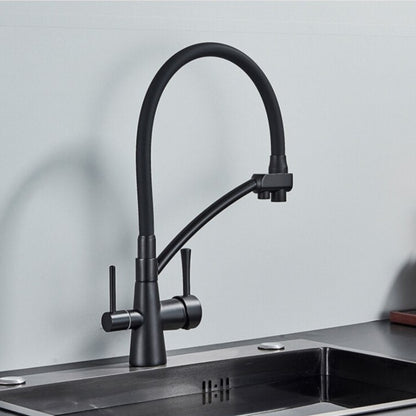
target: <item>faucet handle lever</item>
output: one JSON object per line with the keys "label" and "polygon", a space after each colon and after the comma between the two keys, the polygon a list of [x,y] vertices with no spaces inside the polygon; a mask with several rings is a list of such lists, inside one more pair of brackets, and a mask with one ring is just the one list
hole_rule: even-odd
{"label": "faucet handle lever", "polygon": [[109,268],[109,286],[110,302],[110,306],[109,310],[111,314],[112,313],[116,312],[116,268],[114,265],[110,265]]}
{"label": "faucet handle lever", "polygon": [[190,271],[191,249],[187,248],[183,248],[181,251],[182,271],[183,279],[183,296],[176,296],[171,299],[161,301],[161,316],[163,328],[166,330],[179,329],[191,329],[198,326],[202,317],[202,310],[200,302],[195,296],[191,295],[190,280]]}
{"label": "faucet handle lever", "polygon": [[190,285],[190,267],[191,253],[191,249],[187,248],[183,248],[181,251],[182,268],[183,282],[183,296],[188,296],[191,294]]}
{"label": "faucet handle lever", "polygon": [[134,329],[140,327],[143,323],[144,319],[142,314],[136,310],[116,310],[116,267],[112,264],[109,268],[109,290],[110,294],[109,305],[109,312],[106,312],[102,315],[101,322],[104,331],[109,332],[130,329]]}

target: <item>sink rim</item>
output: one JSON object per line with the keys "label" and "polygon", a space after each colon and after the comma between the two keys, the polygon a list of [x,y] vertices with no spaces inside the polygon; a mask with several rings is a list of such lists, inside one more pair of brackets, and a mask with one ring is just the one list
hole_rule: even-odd
{"label": "sink rim", "polygon": [[[331,349],[387,359],[396,362],[406,363],[416,366],[416,361],[394,358],[385,354],[375,353],[352,348],[347,348],[332,344],[303,339],[285,340],[278,340],[285,345],[285,351],[273,350],[258,350],[258,341],[242,346],[228,347],[205,351],[190,352],[171,356],[167,364],[159,367],[137,368],[130,368],[127,363],[113,363],[95,366],[89,366],[78,368],[25,375],[26,385],[0,388],[0,410],[5,410],[29,416],[50,416],[51,413],[36,410],[2,400],[2,393],[18,390],[22,392],[30,388],[104,377],[134,373],[138,374],[143,372],[156,371],[163,369],[242,358],[277,355],[304,350],[318,349],[322,351]],[[400,400],[324,413],[325,416],[341,416],[365,414],[371,412],[416,406],[416,394],[415,398]],[[277,412],[268,410],[254,413],[248,413],[244,415],[268,415]]]}

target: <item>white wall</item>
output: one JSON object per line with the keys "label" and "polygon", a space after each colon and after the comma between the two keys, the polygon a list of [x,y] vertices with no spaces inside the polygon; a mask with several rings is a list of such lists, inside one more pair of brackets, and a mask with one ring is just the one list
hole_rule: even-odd
{"label": "white wall", "polygon": [[[31,3],[0,3],[0,143],[0,328],[0,366],[2,370],[128,354],[129,333],[104,334],[100,328],[100,314],[107,309],[107,266],[114,262],[118,267],[119,307],[131,307],[137,230],[134,161],[135,136],[139,109],[148,84],[161,64],[180,48],[203,40],[229,43],[249,54],[264,69],[277,93],[286,129],[288,162],[296,182],[286,204],[270,204],[248,196],[213,221],[188,244],[192,249],[192,287],[204,305],[204,320],[198,329],[189,332],[179,331],[166,335],[169,349],[340,325],[377,319],[390,309],[415,306],[416,188],[416,55],[416,4],[407,3],[285,3],[255,2]],[[230,63],[210,58],[189,64],[175,76],[162,99],[155,122],[153,155],[154,193],[158,247],[162,248],[186,222],[223,193],[267,167],[269,151],[268,127],[261,101],[247,77]],[[160,278],[162,297],[171,297],[180,291],[180,262],[175,258]]]}

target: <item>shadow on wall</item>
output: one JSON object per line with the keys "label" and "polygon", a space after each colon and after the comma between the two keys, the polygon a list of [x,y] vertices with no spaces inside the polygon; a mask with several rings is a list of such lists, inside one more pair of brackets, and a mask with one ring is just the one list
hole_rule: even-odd
{"label": "shadow on wall", "polygon": [[389,291],[385,302],[384,309],[379,318],[388,318],[390,310],[416,309],[416,258],[409,258],[404,264],[399,271],[395,280]]}
{"label": "shadow on wall", "polygon": [[[170,93],[169,88],[175,81],[176,75],[187,69],[187,81],[190,86],[196,86],[211,93],[204,97],[209,108],[211,119],[215,120],[213,127],[213,137],[210,138],[212,145],[210,150],[211,162],[209,170],[201,169],[197,175],[189,175],[186,183],[178,190],[178,186],[169,186],[168,182],[161,193],[153,182],[154,200],[158,206],[169,206],[169,218],[157,218],[155,231],[163,230],[167,224],[179,217],[185,207],[194,206],[197,201],[214,192],[219,199],[229,188],[218,189],[219,172],[221,172],[221,181],[225,183],[231,182],[233,168],[230,162],[230,155],[234,154],[235,148],[242,145],[240,137],[236,137],[232,130],[232,126],[227,120],[228,116],[219,103],[224,102],[223,97],[227,97],[228,93],[224,88],[224,83],[218,83],[209,63],[215,60],[224,62],[232,68],[242,73],[241,69],[231,63],[218,58],[203,58],[187,64],[173,76],[162,96],[158,108],[164,105],[164,95]],[[102,93],[96,101],[97,105],[92,116],[93,126],[101,126],[112,119],[111,100],[126,80],[137,79],[137,84],[143,86],[143,95],[141,96],[134,91],[132,93],[137,103],[137,117],[133,123],[137,123],[142,102],[144,95],[154,76],[159,69],[174,53],[191,43],[180,45],[167,43],[163,41],[147,45],[146,50],[140,44],[134,53],[129,52],[123,59],[119,59],[110,72],[107,81],[103,83]],[[179,99],[177,113],[179,118],[186,120],[187,114],[181,110],[181,99]],[[206,203],[201,207],[195,207],[195,216],[212,201],[212,197],[206,198]],[[175,158],[180,156],[185,150],[175,147],[175,154],[170,155]],[[178,232],[187,223],[178,223],[175,228]],[[194,62],[204,62],[209,65],[203,65],[193,68]],[[155,124],[162,122],[156,113]],[[247,76],[250,87],[256,89]],[[161,157],[171,157],[167,151]],[[164,237],[169,241],[174,235]],[[202,140],[198,136],[191,140]],[[235,187],[237,183],[231,183],[230,187]],[[250,168],[246,174],[252,174]],[[152,152],[152,160],[156,153]],[[251,144],[255,145],[254,137]],[[261,102],[260,94],[257,99]],[[265,136],[264,141],[270,140]],[[131,151],[135,151],[134,144]],[[264,123],[268,122],[265,116]],[[159,175],[157,171],[153,176]],[[192,192],[187,191],[192,188]]]}
{"label": "shadow on wall", "polygon": [[[79,145],[71,149],[66,149],[55,154],[39,164],[21,183],[0,212],[0,257],[0,262],[6,260],[3,254],[7,251],[8,241],[13,238],[13,231],[17,218],[24,208],[27,200],[43,185],[58,175],[68,175],[69,178],[81,174],[88,189],[88,203],[90,210],[92,227],[96,221],[101,226],[101,221],[96,217],[100,213],[97,208],[102,206],[103,201],[108,200],[115,201],[119,200],[116,189],[112,188],[106,179],[104,170],[100,168],[100,164],[98,160],[99,152],[90,142],[86,145]],[[112,215],[120,232],[117,241],[118,252],[122,253],[128,246],[131,232],[125,219],[125,213],[121,212],[121,206],[112,203],[111,207],[116,210]],[[96,234],[103,228],[98,226],[92,230],[94,234],[94,245],[103,243],[99,240],[95,240]],[[76,197],[77,189],[68,189],[68,193]]]}
{"label": "shadow on wall", "polygon": [[[130,228],[120,204],[112,203],[103,211],[106,201],[120,201],[116,188],[112,188],[105,178],[105,173],[100,167],[98,150],[93,144],[95,140],[89,140],[87,145],[79,145],[52,155],[37,166],[21,183],[0,210],[0,269],[2,273],[0,298],[3,311],[11,311],[15,307],[16,301],[19,297],[18,289],[13,279],[13,264],[8,263],[8,259],[13,258],[12,252],[19,218],[25,211],[26,207],[32,196],[51,184],[57,184],[53,181],[58,177],[61,186],[67,186],[67,192],[75,198],[79,198],[80,189],[72,186],[74,178],[81,176],[82,184],[86,184],[82,191],[86,190],[83,200],[86,204],[86,212],[90,228],[86,234],[87,240],[89,263],[85,272],[86,278],[89,282],[88,287],[93,288],[103,284],[102,266],[99,254],[110,250],[116,253],[119,259],[125,257],[131,243],[135,238],[135,231]],[[0,320],[0,327],[5,328],[10,327],[10,315],[2,312]],[[113,231],[111,240],[104,238],[108,233],[103,226],[111,221]],[[15,322],[13,326],[24,332],[24,327],[31,324],[25,321]],[[16,318],[23,319],[23,315],[17,314]],[[61,237],[57,237],[56,241],[57,247]],[[94,343],[93,336],[88,341]],[[98,348],[94,344],[88,348]]]}
{"label": "shadow on wall", "polygon": [[[233,135],[225,113],[220,104],[222,95],[227,93],[216,82],[209,65],[198,67],[197,72],[192,67],[192,61],[178,71],[171,79],[162,95],[158,108],[164,106],[163,97],[170,92],[169,88],[175,81],[176,76],[186,68],[192,68],[187,73],[189,85],[203,88],[211,92],[212,102],[208,102],[211,116],[215,121],[212,142],[214,146],[211,169],[207,172],[201,171],[196,175],[188,175],[188,182],[183,185],[183,192],[178,199],[178,187],[166,186],[154,201],[159,205],[170,205],[170,218],[176,218],[176,214],[180,214],[186,206],[193,205],[199,193],[203,195],[209,194],[214,190],[218,192],[218,198],[223,194],[218,188],[218,172],[221,172],[221,178],[226,180],[230,176],[231,170],[229,160],[229,155],[233,154],[235,147],[242,144],[233,142]],[[175,44],[168,44],[164,41],[151,43],[144,50],[141,45],[134,51],[130,51],[124,58],[117,61],[103,85],[102,93],[98,98],[94,107],[94,112],[91,116],[93,126],[102,126],[111,119],[112,115],[111,101],[114,96],[123,83],[134,78],[138,86],[142,85],[144,95],[140,96],[135,90],[131,91],[137,103],[137,116],[134,122],[137,127],[142,101],[149,85],[159,69],[173,54],[190,44],[179,45]],[[179,99],[177,113],[179,118],[186,120],[187,114],[181,110],[181,103]],[[180,149],[175,148],[175,153],[172,157],[178,157],[182,154]],[[163,217],[161,222],[157,222],[158,228],[163,229]],[[155,124],[162,122],[156,113]],[[235,67],[237,71],[242,71],[232,63],[228,63],[231,67]],[[132,154],[135,150],[135,141],[131,148]],[[195,60],[209,62],[207,58]],[[162,157],[170,157],[167,151]],[[185,192],[191,188],[195,192]],[[178,224],[181,228],[187,224]],[[200,140],[196,136],[193,140]],[[151,158],[155,157],[154,151]],[[208,204],[212,200],[207,200]]]}
{"label": "shadow on wall", "polygon": [[[153,62],[155,51],[162,57],[157,70],[172,53],[160,54],[160,50],[165,51],[166,45],[149,45],[144,51],[138,48],[137,52],[113,67],[103,87],[90,116],[92,133],[72,147],[60,151],[47,157],[21,181],[14,192],[0,209],[0,268],[3,276],[12,276],[13,265],[7,264],[10,258],[19,218],[23,213],[31,197],[53,181],[57,176],[69,185],[67,191],[77,199],[80,190],[70,185],[74,177],[81,175],[82,181],[88,190],[85,200],[90,229],[85,233],[89,246],[89,268],[85,272],[91,288],[102,285],[105,278],[102,274],[101,254],[110,251],[115,254],[113,258],[125,263],[131,262],[131,258],[126,258],[131,249],[131,242],[136,240],[136,228],[132,226],[121,204],[113,203],[121,200],[116,188],[106,178],[106,172],[103,167],[104,163],[100,158],[100,143],[95,132],[105,124],[104,120],[111,120],[111,98],[130,75],[136,72],[139,79],[143,69],[143,62],[147,61],[146,55],[150,58],[148,62]],[[206,194],[207,190],[213,189],[217,190],[217,172],[222,171],[222,178],[231,172],[227,157],[236,144],[227,139],[234,135],[227,133],[230,127],[226,120],[226,116],[218,104],[218,98],[224,93],[220,85],[216,85],[208,66],[206,71],[188,71],[196,77],[194,83],[210,84],[208,90],[216,92],[209,95],[211,102],[207,103],[216,120],[212,151],[215,164],[205,177],[194,177],[195,184],[186,184]],[[1,278],[0,299],[3,311],[13,310],[13,301],[18,295],[11,279]],[[90,337],[87,343],[79,353],[80,359],[94,351],[98,353],[103,350],[100,340]],[[194,193],[186,193],[180,198],[175,200],[175,205],[178,212],[196,197]],[[159,197],[158,204],[171,203],[173,194],[168,195],[164,192]],[[9,314],[2,313],[0,319],[0,327],[5,328],[5,320]],[[109,221],[113,232],[111,239],[107,238]],[[25,323],[20,321],[17,325],[20,331],[24,330]],[[151,80],[147,78],[144,82],[146,90]],[[137,96],[139,111],[141,98]]]}

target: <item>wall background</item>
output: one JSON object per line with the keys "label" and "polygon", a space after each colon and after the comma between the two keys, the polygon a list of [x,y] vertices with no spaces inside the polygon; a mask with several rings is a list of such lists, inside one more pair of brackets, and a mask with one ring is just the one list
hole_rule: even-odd
{"label": "wall background", "polygon": [[[288,162],[296,182],[287,204],[270,204],[249,196],[220,215],[192,240],[192,289],[203,302],[205,316],[198,330],[169,333],[166,339],[169,349],[326,327],[378,319],[392,308],[415,307],[416,188],[416,139],[415,135],[416,81],[416,5],[411,3],[183,2],[0,3],[0,100],[0,273],[0,370],[128,354],[129,333],[103,334],[98,320],[108,306],[107,266],[114,262],[118,267],[118,305],[131,307],[137,230],[134,159],[135,136],[139,109],[148,84],[161,64],[180,48],[202,41],[219,41],[239,47],[259,63],[276,89],[286,129]],[[267,166],[269,151],[268,127],[260,99],[248,78],[232,64],[212,58],[191,63],[176,75],[161,100],[155,124],[153,158],[155,214],[159,250],[188,221],[219,196]],[[178,257],[167,267],[160,278],[162,297],[172,297],[180,288],[180,263]]]}

